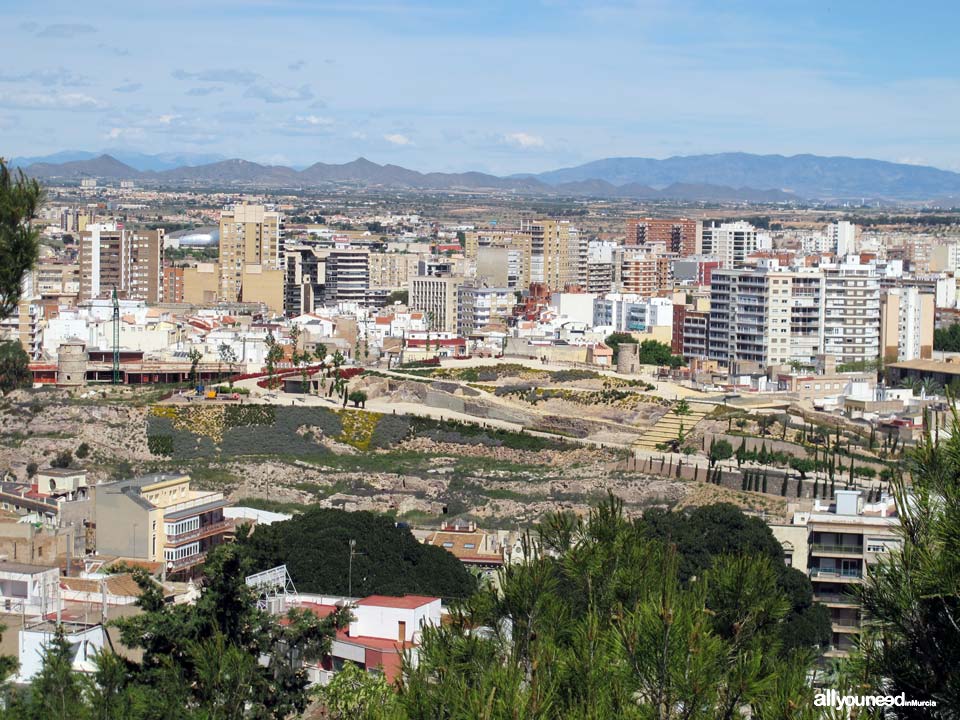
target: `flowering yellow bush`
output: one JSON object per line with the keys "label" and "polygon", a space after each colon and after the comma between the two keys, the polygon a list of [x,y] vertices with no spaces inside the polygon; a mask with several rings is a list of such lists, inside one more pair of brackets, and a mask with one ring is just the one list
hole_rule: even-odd
{"label": "flowering yellow bush", "polygon": [[152,415],[169,419],[175,429],[186,430],[198,435],[205,435],[218,444],[222,441],[225,427],[224,420],[225,405],[189,405],[185,406],[159,405],[150,409]]}
{"label": "flowering yellow bush", "polygon": [[337,411],[342,425],[342,430],[337,440],[364,451],[369,449],[373,433],[383,414],[358,410],[341,409]]}

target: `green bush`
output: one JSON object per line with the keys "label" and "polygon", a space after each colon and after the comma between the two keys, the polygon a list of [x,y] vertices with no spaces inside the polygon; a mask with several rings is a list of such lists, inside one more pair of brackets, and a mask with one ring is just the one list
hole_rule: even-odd
{"label": "green bush", "polygon": [[174,451],[173,439],[171,435],[152,435],[147,438],[149,452],[154,455],[168,456],[172,456]]}
{"label": "green bush", "polygon": [[370,448],[385,449],[392,448],[407,438],[410,433],[411,427],[410,421],[406,416],[384,415],[378,422],[370,443]]}

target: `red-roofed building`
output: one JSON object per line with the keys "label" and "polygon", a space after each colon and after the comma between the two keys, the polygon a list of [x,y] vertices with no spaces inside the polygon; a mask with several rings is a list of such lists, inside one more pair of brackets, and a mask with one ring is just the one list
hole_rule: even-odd
{"label": "red-roofed building", "polygon": [[[381,672],[388,683],[393,684],[401,674],[403,654],[408,651],[417,651],[423,626],[438,626],[441,621],[441,602],[439,598],[413,595],[405,595],[401,597],[374,595],[355,601],[349,605],[353,620],[348,627],[338,632],[332,644],[330,655],[306,667],[311,682],[325,684],[349,661],[369,672]],[[322,618],[329,616],[348,603],[347,599],[302,595],[297,607],[308,610]]]}

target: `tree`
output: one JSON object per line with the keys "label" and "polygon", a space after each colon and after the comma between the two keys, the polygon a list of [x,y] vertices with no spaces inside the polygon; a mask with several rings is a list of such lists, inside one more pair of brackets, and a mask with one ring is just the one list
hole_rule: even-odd
{"label": "tree", "polygon": [[674,406],[672,410],[674,414],[681,416],[689,415],[691,412],[691,408],[689,402],[684,398],[678,401]]}
{"label": "tree", "polygon": [[408,304],[409,296],[409,291],[405,290],[394,290],[387,296],[387,304],[391,305],[399,303],[404,305]]}
{"label": "tree", "polygon": [[29,479],[35,476],[38,470],[38,464],[32,461],[27,464],[26,469],[27,475]]}
{"label": "tree", "polygon": [[196,348],[191,348],[189,351],[187,356],[191,364],[190,375],[191,381],[191,385],[197,385],[197,371],[199,363],[204,355]]}
{"label": "tree", "polygon": [[[20,299],[24,275],[35,265],[39,256],[39,228],[34,227],[32,222],[43,203],[44,193],[37,181],[26,177],[21,170],[11,174],[4,160],[0,159],[0,320],[12,314]],[[0,366],[0,389],[3,389],[5,369]]]}
{"label": "tree", "polygon": [[[635,522],[624,518],[622,502],[612,497],[593,510],[585,521],[566,518],[550,554],[525,554],[521,562],[505,566],[499,574],[499,591],[486,587],[451,611],[448,623],[424,629],[417,664],[408,663],[397,700],[408,717],[561,718],[615,718],[664,720],[753,717],[813,720],[814,714],[764,712],[778,701],[794,710],[810,706],[808,686],[802,681],[813,660],[811,649],[784,651],[782,633],[791,612],[791,594],[778,580],[783,570],[782,549],[759,519],[750,520],[728,505],[721,516],[765,533],[762,543],[776,556],[761,555],[754,546],[744,552],[725,553],[735,535],[728,527],[698,526],[680,514],[658,512]],[[692,538],[701,529],[717,540],[718,555],[708,556],[693,575],[684,575],[689,559],[682,544],[655,534],[657,527]],[[789,680],[779,681],[785,665],[790,667]]]}
{"label": "tree", "polygon": [[718,440],[714,439],[711,443],[708,457],[711,468],[719,461],[726,460],[733,456],[733,448],[729,441],[722,439]]}
{"label": "tree", "polygon": [[[262,527],[237,544],[256,572],[286,563],[297,588],[303,591],[345,595],[352,584],[353,595],[416,593],[452,599],[468,597],[476,587],[475,579],[454,556],[442,548],[420,544],[407,528],[397,528],[392,518],[368,512],[348,512],[332,509],[313,507],[289,520]],[[352,559],[352,579],[350,575],[350,539],[356,540],[356,551]]]}
{"label": "tree", "polygon": [[65,450],[58,453],[50,463],[51,467],[64,469],[70,467],[73,461],[73,456],[70,450]]}
{"label": "tree", "polygon": [[615,359],[620,345],[626,343],[635,343],[636,341],[632,334],[624,332],[613,332],[604,339],[604,344],[611,348]]}
{"label": "tree", "polygon": [[764,414],[757,417],[757,422],[759,430],[761,436],[767,435],[770,429],[777,421],[776,416]]}
{"label": "tree", "polygon": [[[6,393],[18,388],[29,386],[31,378],[29,367],[29,357],[19,342],[14,340],[2,340],[0,344],[0,392]],[[0,295],[0,302],[2,302],[2,295]]]}
{"label": "tree", "polygon": [[816,463],[812,460],[808,458],[800,458],[794,457],[789,460],[789,467],[797,471],[800,475],[801,481],[806,479],[807,473],[813,472],[816,468]]}
{"label": "tree", "polygon": [[268,331],[265,340],[267,351],[265,357],[265,364],[268,376],[268,385],[272,388],[276,387],[275,375],[277,362],[278,363],[283,359],[283,350],[271,331]]}
{"label": "tree", "polygon": [[353,403],[355,407],[359,407],[364,406],[367,399],[367,393],[359,390],[354,391],[350,392],[348,397],[349,401]]}
{"label": "tree", "polygon": [[[900,523],[897,531],[901,541],[899,550],[882,557],[872,568],[860,590],[865,619],[861,658],[871,686],[884,694],[906,693],[907,697],[936,700],[938,708],[923,717],[949,717],[960,705],[960,686],[954,669],[960,661],[960,482],[960,421],[955,413],[951,419],[949,435],[937,442],[929,431],[908,458],[911,480],[906,482],[899,474],[892,482]],[[920,717],[922,711],[903,717]]]}
{"label": "tree", "polygon": [[228,378],[229,387],[233,388],[233,376],[235,373],[235,367],[238,362],[238,358],[236,352],[231,345],[224,342],[218,346],[218,355],[220,362],[227,365],[230,374]]}
{"label": "tree", "polygon": [[31,720],[74,720],[85,717],[86,711],[83,700],[83,690],[80,678],[73,670],[74,648],[66,638],[62,626],[57,626],[54,636],[44,645],[41,669],[31,684],[29,691],[25,696],[14,701],[11,716]]}
{"label": "tree", "polygon": [[77,448],[75,452],[75,456],[80,459],[84,459],[89,455],[90,449],[88,443],[82,442]]}
{"label": "tree", "polygon": [[389,687],[383,677],[372,675],[362,670],[357,665],[347,662],[326,686],[319,686],[314,690],[314,694],[324,708],[325,716],[329,720],[393,720],[403,716],[396,693],[393,688]]}

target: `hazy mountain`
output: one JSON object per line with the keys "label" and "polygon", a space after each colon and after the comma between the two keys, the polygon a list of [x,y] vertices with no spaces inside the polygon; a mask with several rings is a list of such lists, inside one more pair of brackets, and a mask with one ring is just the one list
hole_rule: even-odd
{"label": "hazy mountain", "polygon": [[148,154],[119,149],[106,149],[99,152],[77,151],[64,151],[44,156],[11,158],[9,165],[23,167],[40,163],[47,164],[57,164],[94,159],[103,155],[108,155],[139,171],[161,171],[186,166],[194,166],[216,162],[225,159],[223,155],[207,153],[172,153]]}
{"label": "hazy mountain", "polygon": [[658,187],[680,184],[723,186],[733,188],[774,188],[808,198],[860,198],[925,199],[960,192],[960,174],[929,167],[846,157],[759,155],[744,153],[723,153],[711,155],[680,156],[659,160],[647,158],[610,158],[530,176],[552,185],[591,180],[603,180],[617,186],[633,182]]}
{"label": "hazy mountain", "polygon": [[115,180],[134,179],[142,176],[141,172],[108,155],[101,155],[93,158],[57,163],[40,162],[31,164],[24,168],[25,172],[32,177],[43,179],[50,179],[55,178],[73,180],[85,178],[95,178],[109,180]]}
{"label": "hazy mountain", "polygon": [[[737,153],[668,158],[664,160],[641,158],[609,158],[574,167],[533,175],[502,177],[476,172],[454,173],[424,173],[391,164],[381,165],[362,158],[343,164],[316,163],[301,170],[234,159],[194,164],[200,155],[123,155],[129,162],[111,155],[80,157],[84,153],[64,153],[49,157],[73,158],[65,161],[22,162],[30,175],[45,179],[75,180],[86,176],[108,180],[137,179],[147,183],[263,186],[268,187],[311,187],[342,183],[379,187],[442,190],[491,190],[587,197],[700,201],[777,202],[801,199],[858,199],[921,200],[960,196],[960,174],[927,167],[841,157],[756,155]],[[172,168],[164,168],[164,163],[181,163]]]}

